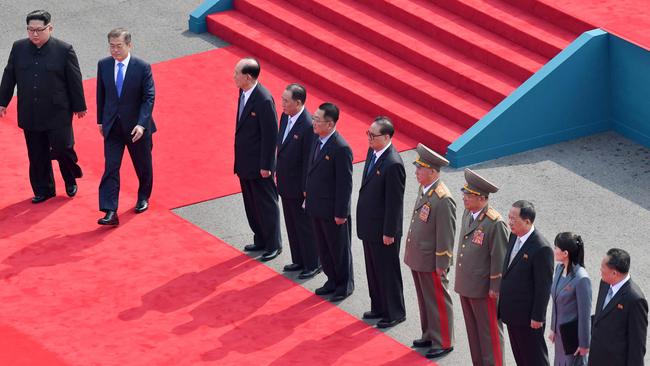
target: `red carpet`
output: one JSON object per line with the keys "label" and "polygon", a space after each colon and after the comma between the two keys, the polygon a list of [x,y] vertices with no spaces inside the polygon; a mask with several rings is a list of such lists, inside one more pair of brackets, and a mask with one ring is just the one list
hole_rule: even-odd
{"label": "red carpet", "polygon": [[[234,46],[154,65],[157,94],[155,116],[159,129],[154,141],[154,190],[151,210],[139,216],[132,213],[137,183],[127,156],[123,174],[119,229],[97,227],[97,188],[103,168],[102,144],[95,122],[93,105],[87,118],[75,122],[77,147],[84,173],[78,197],[72,199],[62,196],[63,184],[56,172],[59,196],[41,205],[31,205],[27,169],[27,158],[21,131],[15,125],[15,100],[7,117],[0,122],[0,142],[5,148],[0,170],[0,285],[0,365],[82,365],[185,365],[208,364],[230,365],[291,364],[429,364],[424,358],[256,261],[171,213],[171,208],[238,192],[238,186],[231,170],[236,91],[232,79],[234,63],[245,54]],[[343,108],[339,129],[353,146],[357,161],[365,155],[367,141],[364,133],[371,117],[333,98]],[[283,86],[295,79],[263,61],[262,81],[278,99]],[[328,95],[307,84],[309,95],[307,106],[312,110]],[[414,147],[415,142],[398,134],[395,143],[400,150]],[[85,82],[88,104],[94,104],[94,79]]]}

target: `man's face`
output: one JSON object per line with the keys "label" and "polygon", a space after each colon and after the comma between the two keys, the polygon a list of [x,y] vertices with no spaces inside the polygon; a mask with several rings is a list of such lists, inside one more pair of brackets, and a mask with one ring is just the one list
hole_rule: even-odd
{"label": "man's face", "polygon": [[509,225],[512,232],[516,235],[520,237],[526,234],[530,228],[530,220],[523,220],[520,216],[520,208],[516,207],[511,207],[508,216]]}
{"label": "man's face", "polygon": [[324,137],[328,135],[332,132],[333,126],[333,121],[327,119],[324,115],[324,110],[318,109],[312,117],[314,133],[320,136],[320,137]]}
{"label": "man's face", "polygon": [[483,200],[480,196],[469,193],[463,193],[463,201],[465,209],[466,209],[472,212],[476,212],[480,210],[482,207]]}
{"label": "man's face", "polygon": [[609,261],[609,256],[606,255],[603,259],[602,259],[600,268],[601,276],[602,279],[605,283],[612,284],[615,282],[616,275],[615,274],[615,270],[607,266],[607,262]]}
{"label": "man's face", "polygon": [[383,135],[381,134],[379,125],[376,123],[372,123],[369,129],[366,133],[368,138],[369,147],[376,151],[383,149],[388,143],[389,139],[390,139],[388,135]]}
{"label": "man's face", "polygon": [[435,180],[436,176],[436,171],[430,168],[423,167],[419,165],[416,165],[416,178],[419,184],[425,186],[430,185]]}
{"label": "man's face", "polygon": [[235,68],[233,78],[237,87],[242,90],[246,90],[250,87],[252,78],[250,75],[241,73],[245,64],[243,59],[237,63]]}
{"label": "man's face", "polygon": [[132,43],[127,44],[124,39],[124,34],[119,37],[115,38],[111,38],[109,41],[109,45],[111,56],[116,60],[120,62],[127,58],[129,53],[132,48]]}
{"label": "man's face", "polygon": [[282,94],[281,100],[282,102],[282,108],[284,113],[290,116],[293,116],[298,113],[303,104],[299,101],[293,100],[291,91],[285,90]]}
{"label": "man's face", "polygon": [[27,26],[27,30],[29,39],[35,46],[39,48],[46,43],[49,39],[53,28],[51,24],[45,25],[42,20],[30,20]]}

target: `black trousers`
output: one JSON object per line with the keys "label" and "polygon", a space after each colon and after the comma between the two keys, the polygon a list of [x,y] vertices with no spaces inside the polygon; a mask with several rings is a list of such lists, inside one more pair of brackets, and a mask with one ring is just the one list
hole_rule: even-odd
{"label": "black trousers", "polygon": [[383,242],[375,242],[363,241],[364,254],[371,306],[371,312],[382,314],[384,319],[392,321],[405,317],[405,309],[403,293],[403,285],[400,266],[399,252],[400,250],[400,237],[396,237],[394,243],[390,245],[384,245]]}
{"label": "black trousers", "polygon": [[350,295],[354,290],[353,273],[351,249],[351,219],[349,216],[347,222],[339,226],[335,223],[334,218],[328,219],[312,218],[312,223],[318,251],[323,271],[327,275],[328,279],[325,285],[326,288],[335,290],[335,295]]}
{"label": "black trousers", "polygon": [[121,127],[119,119],[114,124],[104,140],[105,169],[99,185],[99,205],[100,211],[117,211],[119,199],[120,181],[120,170],[125,148],[127,148],[139,182],[138,195],[138,200],[149,199],[151,195],[153,182],[152,153],[153,142],[151,134],[142,136],[139,140],[134,143],[132,141],[131,131],[126,131]]}
{"label": "black trousers", "polygon": [[30,181],[34,195],[51,195],[55,194],[55,185],[52,166],[52,159],[58,161],[61,174],[66,185],[71,185],[76,184],[76,178],[82,177],[82,171],[78,163],[78,158],[74,148],[74,139],[72,125],[68,125],[57,129],[42,131],[33,131],[25,130],[24,133],[28,152]]}
{"label": "black trousers", "polygon": [[273,177],[265,178],[261,178],[247,179],[239,178],[247,219],[250,227],[254,235],[254,244],[264,248],[268,251],[276,250],[281,248],[280,224],[279,207],[277,189]]}
{"label": "black trousers", "polygon": [[544,336],[545,325],[538,329],[532,329],[529,325],[517,326],[507,325],[508,332],[511,346],[517,366],[549,366],[548,352]]}
{"label": "black trousers", "polygon": [[292,263],[299,264],[306,270],[311,270],[316,269],[319,265],[318,253],[316,248],[316,244],[310,219],[306,213],[302,206],[304,198],[289,198],[281,197],[285,222],[291,251]]}

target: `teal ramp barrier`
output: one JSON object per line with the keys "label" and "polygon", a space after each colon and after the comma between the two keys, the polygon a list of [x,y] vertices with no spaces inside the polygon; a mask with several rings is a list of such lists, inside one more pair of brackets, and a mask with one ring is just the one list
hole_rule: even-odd
{"label": "teal ramp barrier", "polygon": [[609,34],[599,29],[584,33],[579,37],[462,135],[448,147],[447,156],[452,166],[460,167],[595,133],[604,131],[610,128],[610,118],[612,114],[610,65],[609,52]]}
{"label": "teal ramp barrier", "polygon": [[189,30],[194,33],[203,33],[207,31],[207,24],[205,19],[207,15],[214,13],[233,9],[233,0],[206,0],[189,15],[188,26]]}

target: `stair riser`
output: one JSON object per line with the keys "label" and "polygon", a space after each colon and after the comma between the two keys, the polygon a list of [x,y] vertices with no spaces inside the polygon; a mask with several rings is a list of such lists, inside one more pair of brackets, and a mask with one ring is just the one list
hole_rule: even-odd
{"label": "stair riser", "polygon": [[446,66],[439,63],[414,49],[395,41],[390,37],[372,29],[370,29],[350,18],[343,17],[335,11],[327,7],[316,3],[300,0],[286,0],[298,7],[322,18],[330,21],[335,25],[352,33],[374,45],[381,48],[397,57],[403,58],[407,62],[418,67],[424,71],[437,77],[490,103],[496,105],[507,96],[488,86],[475,81]]}
{"label": "stair riser", "polygon": [[418,31],[451,47],[467,55],[468,57],[476,59],[522,82],[529,78],[535,70],[529,70],[505,58],[489,49],[484,48],[480,45],[470,42],[461,36],[451,32],[444,28],[440,27],[435,23],[427,19],[422,18],[392,3],[379,0],[361,0],[362,2],[379,10],[385,14],[394,18]]}
{"label": "stair riser", "polygon": [[385,115],[390,117],[400,131],[410,136],[421,136],[426,137],[427,142],[438,151],[446,151],[447,146],[453,141],[455,137],[448,138],[432,135],[432,131],[428,131],[416,125],[370,100],[364,96],[356,93],[343,85],[339,85],[328,79],[326,75],[322,75],[306,68],[298,63],[267,47],[262,43],[240,34],[235,30],[213,21],[208,21],[207,24],[209,32],[230,43],[236,44],[261,58],[273,60],[273,64],[287,71],[296,77],[316,86],[321,90],[326,91],[333,96],[345,101],[349,101],[361,110],[371,115]]}
{"label": "stair riser", "polygon": [[322,54],[326,54],[331,59],[393,90],[400,90],[400,94],[450,119],[463,127],[470,128],[481,116],[473,116],[448,104],[443,100],[438,99],[436,95],[432,95],[412,86],[400,79],[397,75],[393,75],[374,65],[371,60],[365,60],[347,52],[334,43],[329,43],[328,40],[318,38],[289,24],[283,19],[279,18],[270,12],[255,5],[253,1],[238,1],[237,10],[250,17],[261,22],[278,32],[304,45],[309,45],[311,49],[315,50]]}
{"label": "stair riser", "polygon": [[577,18],[552,7],[537,0],[502,0],[529,12],[564,29],[566,29],[574,33],[579,34],[597,27]]}
{"label": "stair riser", "polygon": [[528,33],[521,29],[512,26],[501,21],[497,18],[485,13],[465,4],[455,0],[438,0],[436,4],[452,12],[465,18],[486,29],[495,33],[547,58],[551,58],[558,54],[561,50],[553,45]]}

